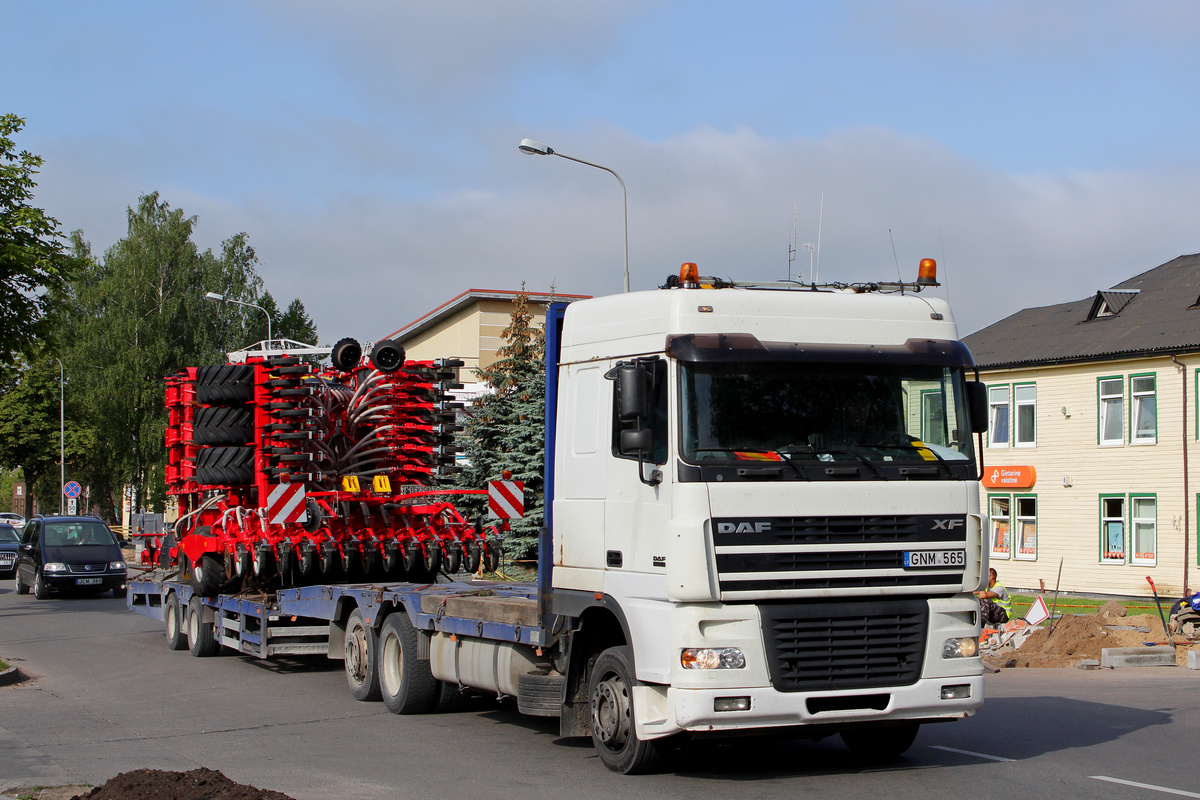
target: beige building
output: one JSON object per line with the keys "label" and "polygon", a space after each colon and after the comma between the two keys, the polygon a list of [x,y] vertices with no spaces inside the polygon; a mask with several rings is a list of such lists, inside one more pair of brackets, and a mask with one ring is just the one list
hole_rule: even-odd
{"label": "beige building", "polygon": [[[462,378],[465,385],[474,381],[474,370],[492,365],[501,344],[501,334],[509,324],[517,291],[470,289],[444,303],[386,337],[403,345],[409,359],[424,360],[439,358],[458,358],[464,362]],[[552,299],[567,302],[590,297],[586,295],[573,295],[527,292],[532,326],[543,327],[545,320],[545,305]]]}
{"label": "beige building", "polygon": [[1024,310],[965,338],[988,389],[990,424],[985,443],[981,507],[987,516],[992,565],[1009,588],[1054,589],[1060,565],[1063,591],[1139,596],[1151,594],[1149,575],[1162,598],[1177,598],[1198,588],[1200,485],[1200,414],[1200,254],[1183,256],[1078,302]]}

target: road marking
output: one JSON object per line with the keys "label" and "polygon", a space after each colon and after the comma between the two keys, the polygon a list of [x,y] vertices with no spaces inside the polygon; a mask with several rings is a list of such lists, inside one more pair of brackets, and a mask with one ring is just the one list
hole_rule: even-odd
{"label": "road marking", "polygon": [[1105,776],[1096,775],[1094,776],[1088,776],[1094,779],[1104,781],[1176,795],[1191,798],[1200,798],[1200,793],[1192,792],[1149,784],[1136,782]]}
{"label": "road marking", "polygon": [[990,755],[981,753],[944,746],[930,745],[931,748],[985,759],[1000,762],[1008,762],[1015,761],[1015,759]]}

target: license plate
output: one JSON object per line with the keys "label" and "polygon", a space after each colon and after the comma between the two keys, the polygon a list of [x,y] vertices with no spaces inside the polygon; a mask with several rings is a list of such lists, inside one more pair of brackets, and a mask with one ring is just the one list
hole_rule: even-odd
{"label": "license plate", "polygon": [[15,562],[15,557],[9,556],[0,556],[0,567],[11,567]]}
{"label": "license plate", "polygon": [[101,585],[103,578],[94,577],[92,578],[78,578],[75,582],[77,586],[96,585]]}
{"label": "license plate", "polygon": [[965,550],[938,550],[904,551],[904,568],[908,569],[917,568],[959,567],[965,566]]}

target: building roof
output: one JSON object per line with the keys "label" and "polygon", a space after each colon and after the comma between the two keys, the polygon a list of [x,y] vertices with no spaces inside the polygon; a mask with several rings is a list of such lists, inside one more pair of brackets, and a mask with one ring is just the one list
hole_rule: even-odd
{"label": "building roof", "polygon": [[[521,292],[513,290],[488,290],[470,289],[437,307],[392,333],[385,338],[394,340],[398,339],[403,340],[430,328],[464,308],[479,300],[498,300],[511,301]],[[525,292],[531,302],[547,302],[552,299],[557,300],[570,301],[582,299],[590,299],[590,295],[581,295],[539,292]]]}
{"label": "building roof", "polygon": [[1079,301],[1023,310],[963,338],[979,367],[1007,367],[1048,363],[1062,363],[1134,357],[1139,355],[1200,351],[1200,254],[1184,255]]}

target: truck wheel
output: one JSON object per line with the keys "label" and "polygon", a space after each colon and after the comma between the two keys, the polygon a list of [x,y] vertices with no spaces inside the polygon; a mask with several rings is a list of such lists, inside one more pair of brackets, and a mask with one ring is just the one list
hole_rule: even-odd
{"label": "truck wheel", "polygon": [[208,657],[216,655],[219,648],[219,644],[216,638],[213,624],[204,621],[203,616],[204,607],[198,596],[194,596],[189,600],[187,617],[188,647],[192,655],[196,657]]}
{"label": "truck wheel", "polygon": [[178,651],[187,648],[188,644],[183,622],[178,596],[175,592],[171,592],[166,600],[164,611],[165,632],[169,649]]}
{"label": "truck wheel", "polygon": [[846,746],[857,756],[863,759],[876,760],[893,758],[902,754],[913,744],[920,727],[919,723],[908,723],[899,725],[872,727],[851,727],[838,732]]}
{"label": "truck wheel", "polygon": [[354,698],[360,701],[374,701],[380,699],[380,690],[377,665],[378,649],[377,636],[373,628],[365,624],[361,610],[356,607],[347,621],[344,643],[344,666],[348,686]]}
{"label": "truck wheel", "polygon": [[418,714],[431,712],[438,703],[438,682],[431,673],[429,661],[417,659],[418,633],[409,619],[406,611],[399,609],[387,617],[380,632],[379,651],[379,682],[384,702],[389,711],[398,714]]}
{"label": "truck wheel", "polygon": [[18,595],[26,595],[29,591],[29,587],[22,582],[19,571],[19,569],[14,575],[15,590]]}
{"label": "truck wheel", "polygon": [[603,764],[611,770],[623,774],[643,774],[655,771],[664,760],[665,748],[663,740],[641,740],[637,736],[634,724],[632,689],[636,684],[629,647],[612,647],[601,653],[592,670],[589,681],[590,726],[593,743]]}
{"label": "truck wheel", "polygon": [[39,600],[43,600],[49,598],[49,589],[44,580],[40,569],[35,572],[35,581],[33,589],[35,598]]}
{"label": "truck wheel", "polygon": [[204,555],[193,568],[191,582],[193,590],[202,597],[211,597],[217,595],[226,578],[223,562],[210,555]]}

